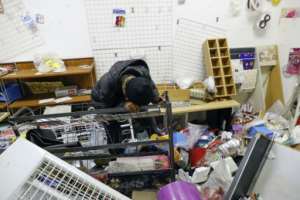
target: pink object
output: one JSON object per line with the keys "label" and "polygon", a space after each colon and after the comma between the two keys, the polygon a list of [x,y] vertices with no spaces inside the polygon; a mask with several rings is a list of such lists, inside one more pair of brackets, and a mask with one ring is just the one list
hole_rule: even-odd
{"label": "pink object", "polygon": [[292,18],[296,17],[296,13],[297,14],[296,10],[292,10],[288,12],[286,16],[286,18]]}
{"label": "pink object", "polygon": [[286,71],[288,74],[295,75],[299,75],[300,73],[300,52],[298,48],[294,48],[292,49],[291,50],[289,56],[289,60]]}
{"label": "pink object", "polygon": [[201,196],[195,185],[193,184],[181,181],[177,181],[169,184],[161,188],[157,195],[157,200],[202,200]]}

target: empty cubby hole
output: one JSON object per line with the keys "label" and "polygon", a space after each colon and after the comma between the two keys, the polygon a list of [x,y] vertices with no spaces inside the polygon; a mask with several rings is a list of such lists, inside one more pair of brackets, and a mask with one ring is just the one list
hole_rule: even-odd
{"label": "empty cubby hole", "polygon": [[220,60],[217,58],[212,58],[211,61],[213,67],[217,67],[220,66]]}
{"label": "empty cubby hole", "polygon": [[223,72],[225,76],[232,75],[232,72],[230,67],[225,67],[224,69],[223,67]]}
{"label": "empty cubby hole", "polygon": [[219,50],[220,52],[220,56],[223,57],[228,57],[229,56],[228,49],[227,48],[223,48]]}
{"label": "empty cubby hole", "polygon": [[226,88],[228,96],[229,95],[235,95],[235,88],[232,84],[231,86],[227,86]]}
{"label": "empty cubby hole", "polygon": [[218,53],[217,49],[210,49],[210,57],[218,57]]}
{"label": "empty cubby hole", "polygon": [[221,96],[225,95],[225,91],[223,86],[219,86],[221,87],[217,87],[217,96]]}
{"label": "empty cubby hole", "polygon": [[226,77],[225,78],[225,84],[228,85],[232,85],[233,83],[233,78],[230,76]]}
{"label": "empty cubby hole", "polygon": [[218,42],[220,48],[224,48],[227,47],[227,43],[226,39],[219,39]]}
{"label": "empty cubby hole", "polygon": [[222,76],[221,71],[221,69],[219,68],[213,68],[213,75],[217,77],[220,76]]}
{"label": "empty cubby hole", "polygon": [[210,49],[216,48],[217,47],[216,40],[208,40],[208,45]]}
{"label": "empty cubby hole", "polygon": [[214,80],[215,80],[215,84],[216,86],[223,85],[224,85],[222,77],[215,77]]}
{"label": "empty cubby hole", "polygon": [[229,57],[223,57],[222,60],[222,65],[225,66],[229,65],[230,63]]}

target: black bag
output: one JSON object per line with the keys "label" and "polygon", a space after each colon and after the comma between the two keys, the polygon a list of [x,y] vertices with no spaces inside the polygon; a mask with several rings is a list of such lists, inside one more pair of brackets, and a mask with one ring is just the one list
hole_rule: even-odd
{"label": "black bag", "polygon": [[33,129],[29,131],[26,136],[26,139],[39,146],[43,148],[46,147],[56,145],[60,145],[64,143],[58,140],[57,140],[55,135],[51,130],[41,129]]}

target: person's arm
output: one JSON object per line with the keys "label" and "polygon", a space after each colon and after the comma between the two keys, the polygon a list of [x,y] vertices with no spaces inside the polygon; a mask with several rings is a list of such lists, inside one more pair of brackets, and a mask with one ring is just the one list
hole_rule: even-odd
{"label": "person's arm", "polygon": [[153,97],[152,101],[150,101],[154,104],[160,104],[158,103],[162,102],[162,98],[160,96],[157,88],[155,84],[151,78],[151,83],[153,91],[154,96]]}

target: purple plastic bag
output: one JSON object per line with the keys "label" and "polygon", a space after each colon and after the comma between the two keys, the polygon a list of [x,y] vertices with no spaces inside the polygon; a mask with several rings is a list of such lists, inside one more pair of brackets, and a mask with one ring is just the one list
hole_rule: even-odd
{"label": "purple plastic bag", "polygon": [[181,181],[178,181],[171,183],[161,188],[157,196],[157,200],[202,200],[201,196],[195,185],[193,184]]}

